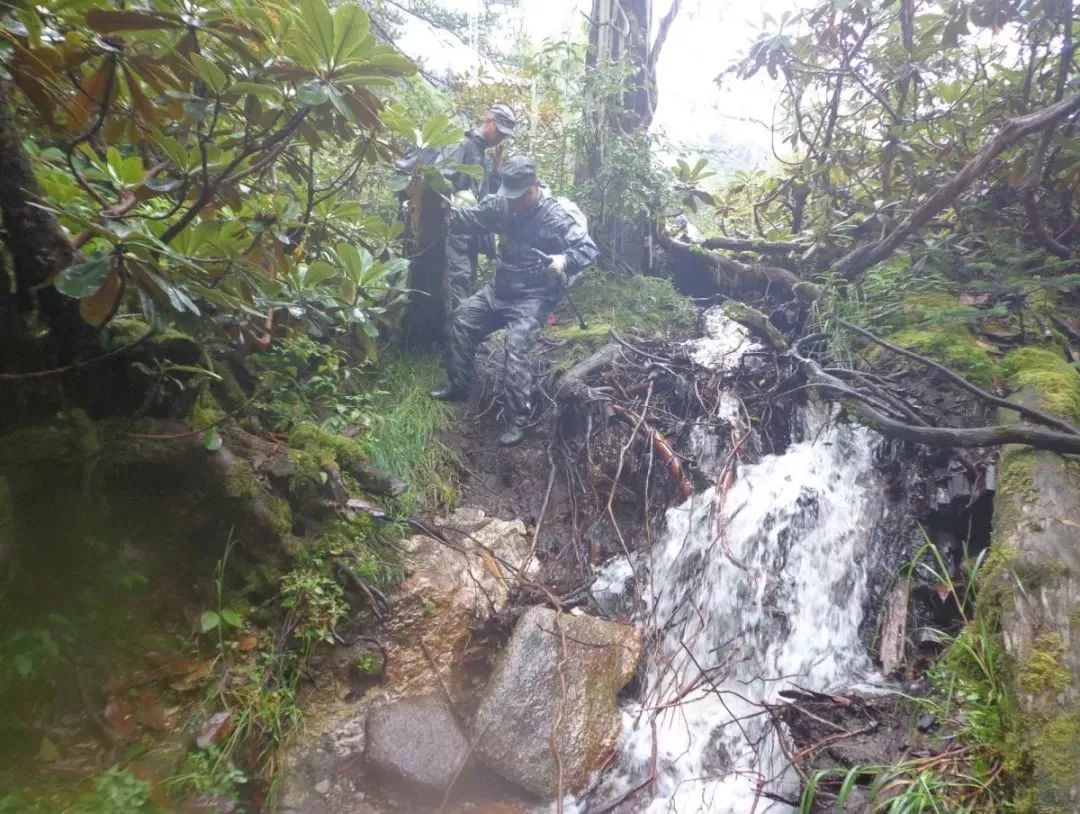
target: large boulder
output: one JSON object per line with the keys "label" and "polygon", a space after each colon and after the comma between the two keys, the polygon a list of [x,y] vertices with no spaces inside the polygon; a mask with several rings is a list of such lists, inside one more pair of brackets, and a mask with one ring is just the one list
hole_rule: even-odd
{"label": "large boulder", "polygon": [[[617,744],[621,720],[616,696],[634,674],[641,650],[641,635],[633,627],[583,615],[560,614],[545,608],[533,607],[522,616],[489,681],[471,725],[477,758],[506,779],[540,796],[551,798],[583,789],[591,775],[606,762]],[[558,762],[552,747],[558,749]]]}
{"label": "large boulder", "polygon": [[[450,541],[446,543],[421,534],[404,541],[406,578],[390,598],[390,615],[378,633],[386,654],[380,683],[373,688],[369,677],[356,681],[357,657],[372,653],[365,639],[351,647],[331,648],[320,655],[319,684],[304,695],[305,728],[289,750],[280,811],[290,813],[331,811],[335,814],[370,814],[385,805],[369,775],[377,762],[369,759],[368,710],[401,699],[430,694],[434,688],[447,689],[455,700],[467,706],[478,690],[476,672],[467,668],[472,659],[487,659],[487,651],[478,646],[474,629],[505,609],[516,572],[523,567],[526,575],[535,575],[539,565],[529,558],[530,539],[521,520],[508,521],[490,517],[478,509],[463,507],[439,522]],[[382,775],[409,780],[391,769]]]}
{"label": "large boulder", "polygon": [[375,770],[419,792],[443,794],[460,773],[469,755],[469,744],[447,704],[435,696],[427,695],[403,699],[373,708],[369,714],[367,725],[367,761]]}

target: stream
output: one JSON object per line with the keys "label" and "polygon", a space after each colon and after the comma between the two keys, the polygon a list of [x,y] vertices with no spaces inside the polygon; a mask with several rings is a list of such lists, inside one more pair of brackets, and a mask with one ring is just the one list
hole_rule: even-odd
{"label": "stream", "polygon": [[[644,582],[635,619],[648,644],[642,691],[623,708],[623,729],[617,757],[589,799],[577,802],[576,811],[710,812],[717,814],[794,811],[800,788],[763,703],[778,702],[784,689],[827,691],[874,680],[875,672],[860,636],[875,538],[886,512],[885,494],[873,467],[878,438],[870,431],[834,421],[826,407],[812,404],[795,418],[794,441],[782,454],[764,456],[758,463],[737,466],[734,479],[724,476],[722,462],[713,459],[714,485],[667,511],[662,537],[632,565]],[[748,345],[715,315],[707,324],[715,363],[731,365]],[[609,585],[630,574],[625,557],[611,562],[597,584]],[[730,410],[733,437],[744,431]]]}

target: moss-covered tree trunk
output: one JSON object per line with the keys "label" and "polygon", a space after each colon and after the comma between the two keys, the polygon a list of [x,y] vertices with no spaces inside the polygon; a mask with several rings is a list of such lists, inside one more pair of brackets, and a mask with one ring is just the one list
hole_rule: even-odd
{"label": "moss-covered tree trunk", "polygon": [[[1021,747],[1034,766],[1033,811],[1068,812],[1080,810],[1080,460],[1073,456],[1012,446],[1004,448],[994,509],[994,529],[991,554],[982,572],[979,611],[999,620],[1005,648],[1011,660],[1008,678],[1024,719],[1018,728],[1026,741]],[[1017,381],[1023,387],[1013,398],[1038,409],[1054,411],[1075,422],[1072,408],[1080,404],[1080,375],[1048,351],[1035,350],[1037,357],[1021,360],[1030,366],[1017,368]],[[1029,348],[1017,353],[1032,355]]]}

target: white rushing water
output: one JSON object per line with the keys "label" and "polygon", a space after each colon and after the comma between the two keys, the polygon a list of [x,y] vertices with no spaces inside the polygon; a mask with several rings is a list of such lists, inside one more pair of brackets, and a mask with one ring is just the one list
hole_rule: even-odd
{"label": "white rushing water", "polygon": [[[656,773],[654,783],[629,797],[616,811],[745,813],[776,814],[795,810],[761,793],[797,800],[800,788],[760,702],[780,701],[779,691],[795,687],[817,691],[849,687],[871,676],[872,666],[859,637],[873,531],[884,511],[883,494],[873,472],[874,435],[862,429],[828,421],[823,410],[807,410],[801,440],[782,453],[736,469],[735,481],[708,489],[667,512],[665,533],[634,569],[646,582],[637,622],[645,630],[648,654],[647,676],[640,701],[624,709],[623,731],[617,760],[583,811],[599,808],[626,795]],[[613,578],[626,575],[626,561],[612,563]]]}

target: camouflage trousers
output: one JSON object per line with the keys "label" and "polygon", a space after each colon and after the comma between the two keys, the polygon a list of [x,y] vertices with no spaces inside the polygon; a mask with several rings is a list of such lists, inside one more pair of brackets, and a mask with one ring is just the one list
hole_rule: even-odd
{"label": "camouflage trousers", "polygon": [[472,381],[474,356],[482,340],[500,328],[506,328],[504,365],[502,377],[503,404],[508,418],[525,418],[531,413],[533,381],[531,355],[547,317],[556,304],[550,295],[527,295],[512,299],[499,298],[489,284],[460,305],[453,315],[447,338],[446,369],[449,384],[456,390],[467,393]]}
{"label": "camouflage trousers", "polygon": [[448,310],[452,312],[471,295],[476,286],[478,253],[475,239],[468,235],[452,234],[448,236],[446,248],[446,262],[445,293]]}

